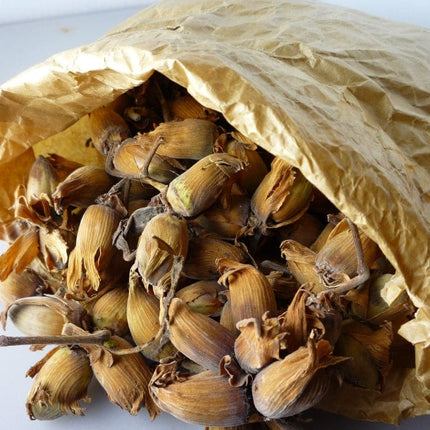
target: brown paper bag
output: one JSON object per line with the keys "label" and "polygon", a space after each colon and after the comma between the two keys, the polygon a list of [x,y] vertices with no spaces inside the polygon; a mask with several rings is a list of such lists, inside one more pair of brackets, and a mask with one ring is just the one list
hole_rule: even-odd
{"label": "brown paper bag", "polygon": [[405,288],[417,309],[415,318],[400,329],[400,334],[415,346],[416,369],[393,370],[381,395],[342,387],[322,407],[354,418],[397,422],[403,418],[429,413],[430,375],[430,234],[430,31],[414,26],[390,22],[350,10],[312,2],[287,0],[175,1],[167,0],[145,10],[123,23],[92,44],[58,54],[4,84],[0,94],[1,221],[9,219],[15,186],[23,181],[35,154],[55,152],[82,162],[101,162],[100,156],[84,145],[88,135],[86,114],[146,80],[156,70],[186,88],[203,105],[221,112],[232,125],[265,149],[293,164],[337,206],[376,242],[396,269],[396,275],[387,293],[394,295]]}

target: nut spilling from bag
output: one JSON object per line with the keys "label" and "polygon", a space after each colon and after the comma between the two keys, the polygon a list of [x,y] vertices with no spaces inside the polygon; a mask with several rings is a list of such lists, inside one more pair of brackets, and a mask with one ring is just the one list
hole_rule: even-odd
{"label": "nut spilling from bag", "polygon": [[414,309],[405,292],[389,302],[384,291],[395,271],[374,241],[332,205],[297,168],[266,152],[228,124],[222,115],[201,105],[183,88],[156,73],[146,83],[124,94],[118,100],[89,114],[91,142],[106,159],[105,169],[95,166],[82,166],[53,153],[37,157],[26,183],[16,189],[15,220],[1,226],[1,239],[11,244],[0,258],[0,298],[6,307],[2,315],[3,327],[9,318],[25,336],[18,338],[2,336],[1,344],[60,344],[28,372],[36,377],[25,404],[31,419],[53,419],[65,414],[84,414],[79,402],[87,399],[87,388],[92,375],[101,383],[111,401],[134,415],[144,406],[153,420],[162,410],[184,421],[205,426],[233,427],[259,422],[262,427],[318,406],[328,393],[343,384],[377,392],[383,388],[391,366],[413,367],[413,347],[397,335],[397,328],[413,316]]}

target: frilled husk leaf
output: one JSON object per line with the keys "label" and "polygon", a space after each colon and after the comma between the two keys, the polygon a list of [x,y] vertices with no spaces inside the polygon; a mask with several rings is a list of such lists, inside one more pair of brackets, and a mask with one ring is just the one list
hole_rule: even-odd
{"label": "frilled husk leaf", "polygon": [[319,277],[315,270],[316,253],[300,243],[294,240],[284,240],[281,244],[280,248],[281,250],[281,254],[287,261],[288,268],[300,285],[309,284],[320,285],[320,290],[324,289]]}
{"label": "frilled husk leaf", "polygon": [[19,236],[0,257],[0,281],[4,281],[12,272],[19,274],[28,266],[39,253],[39,235],[37,229],[33,227],[25,231],[23,235]]}
{"label": "frilled husk leaf", "polygon": [[267,228],[274,228],[290,224],[299,219],[308,208],[311,200],[313,188],[300,171],[279,157],[275,157],[271,164],[271,169],[254,193],[251,200],[251,209],[256,218],[257,226],[260,227],[263,231]]}
{"label": "frilled husk leaf", "polygon": [[249,215],[250,202],[247,196],[239,194],[228,196],[228,201],[226,205],[216,204],[211,207],[196,218],[190,221],[192,225],[214,233],[223,238],[227,238],[234,239],[246,225]]}
{"label": "frilled husk leaf", "polygon": [[240,335],[236,338],[234,346],[235,356],[241,367],[246,371],[250,373],[256,373],[271,362],[280,359],[280,351],[286,349],[286,338],[287,333],[284,326],[279,322],[278,318],[270,318],[263,314],[262,320],[254,318],[250,318],[242,320],[237,323],[237,327],[240,331]]}
{"label": "frilled husk leaf", "polygon": [[[357,274],[357,252],[354,244],[353,237],[346,220],[344,218],[335,228],[330,234],[325,244],[316,255],[315,265],[315,269],[327,286],[335,285],[339,282],[352,278]],[[377,244],[359,229],[359,237],[363,251],[364,263],[369,267],[381,256],[381,252]]]}

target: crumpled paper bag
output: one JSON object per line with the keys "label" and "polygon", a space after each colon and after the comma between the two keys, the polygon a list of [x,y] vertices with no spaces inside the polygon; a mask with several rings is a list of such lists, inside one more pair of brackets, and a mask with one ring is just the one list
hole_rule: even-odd
{"label": "crumpled paper bag", "polygon": [[376,242],[396,269],[396,275],[389,290],[393,292],[406,289],[417,309],[415,318],[401,328],[400,333],[415,346],[416,369],[393,371],[381,395],[344,387],[332,395],[337,401],[327,401],[322,407],[354,418],[395,422],[407,417],[430,413],[430,263],[429,252],[430,212],[430,30],[388,21],[350,10],[314,2],[286,0],[176,1],[167,0],[148,8],[115,28],[94,43],[58,54],[4,84],[0,94],[0,133],[1,221],[9,219],[15,186],[23,181],[35,154],[56,152],[79,161],[102,163],[101,157],[85,145],[88,135],[86,114],[146,80],[156,70],[186,88],[203,105],[221,112],[230,123],[265,149],[293,164],[337,206]]}

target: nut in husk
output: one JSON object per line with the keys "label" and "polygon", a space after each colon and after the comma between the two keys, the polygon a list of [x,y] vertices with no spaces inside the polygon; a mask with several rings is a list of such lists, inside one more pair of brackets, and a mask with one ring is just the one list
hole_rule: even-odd
{"label": "nut in husk", "polygon": [[136,270],[142,278],[144,284],[147,289],[153,288],[156,294],[160,295],[160,291],[164,282],[169,279],[173,268],[175,257],[180,257],[185,258],[188,251],[189,238],[187,225],[184,219],[170,213],[163,213],[155,216],[145,225],[144,229],[139,238],[136,254],[135,262],[132,270]]}
{"label": "nut in husk", "polygon": [[34,295],[37,289],[43,285],[39,276],[33,270],[25,270],[19,274],[12,272],[5,281],[0,281],[0,301],[7,306],[10,303],[18,299]]}
{"label": "nut in husk", "polygon": [[33,205],[40,200],[44,198],[50,202],[50,196],[54,191],[59,182],[59,178],[54,168],[47,158],[41,155],[39,155],[31,167],[27,181],[26,190],[26,196],[30,205]]}
{"label": "nut in husk", "polygon": [[[125,355],[114,355],[101,346],[93,345],[95,346],[85,345],[85,347],[88,351],[92,370],[94,375],[106,392],[110,401],[123,409],[128,411],[131,415],[136,415],[143,406],[148,410],[149,415],[153,420],[159,413],[159,408],[154,404],[149,392],[148,385],[151,378],[151,371],[141,354],[137,353]],[[118,336],[113,336],[105,345],[113,350],[118,349],[127,349],[132,346],[125,340]]]}
{"label": "nut in husk", "polygon": [[[316,270],[324,284],[329,287],[335,287],[339,284],[346,282],[359,275],[359,267],[361,262],[367,269],[381,256],[381,252],[377,244],[360,230],[358,230],[358,234],[355,233],[349,220],[343,219],[336,227],[328,237],[326,242],[316,256],[315,265]],[[360,243],[362,258],[358,257],[357,242]]]}
{"label": "nut in husk", "polygon": [[271,317],[275,315],[277,311],[276,299],[271,285],[263,273],[250,264],[246,264],[236,261],[223,258],[218,260],[218,266],[220,274],[219,283],[229,289],[229,299],[231,303],[233,318],[236,324],[243,319],[254,318],[261,320],[267,311]]}
{"label": "nut in husk", "polygon": [[26,405],[27,413],[32,420],[51,420],[67,414],[84,415],[84,411],[80,405],[80,401],[90,401],[87,395],[87,389],[92,377],[92,373],[89,360],[85,351],[79,348],[61,347],[53,350],[43,359],[29,370],[28,375],[33,377],[37,375],[27,396]]}
{"label": "nut in husk", "polygon": [[206,281],[202,280],[193,283],[182,288],[176,292],[176,297],[184,301],[193,311],[210,316],[219,316],[222,308],[226,300],[224,295],[222,293],[224,290],[222,286],[215,281]]}
{"label": "nut in husk", "polygon": [[250,221],[250,227],[255,226],[264,233],[268,228],[276,228],[290,224],[296,221],[305,213],[308,208],[312,198],[313,187],[300,171],[279,157],[275,157],[271,164],[271,169],[266,175],[252,196],[251,203],[251,209],[254,215],[254,219]]}
{"label": "nut in husk", "polygon": [[94,327],[99,330],[106,329],[119,336],[125,336],[128,332],[127,311],[128,289],[122,286],[118,286],[110,290],[97,299],[91,309],[90,314]]}
{"label": "nut in husk", "polygon": [[113,180],[109,176],[104,169],[96,166],[87,165],[78,168],[68,175],[66,179],[59,184],[53,192],[52,196],[54,207],[57,213],[61,214],[65,208],[71,206],[73,207],[86,208],[94,203],[98,196],[107,192],[113,184]]}
{"label": "nut in husk", "polygon": [[167,188],[166,198],[173,211],[178,214],[185,217],[193,217],[198,215],[213,205],[221,194],[231,182],[235,175],[246,167],[246,163],[236,157],[223,153],[208,155],[200,160],[172,181]]}
{"label": "nut in husk", "polygon": [[247,196],[239,194],[233,194],[228,197],[226,204],[215,204],[198,216],[190,221],[191,225],[195,228],[198,227],[204,230],[213,232],[222,238],[233,239],[238,236],[242,229],[246,227],[249,215],[250,205],[249,199]]}
{"label": "nut in husk", "polygon": [[292,416],[304,411],[317,404],[327,392],[334,377],[333,372],[337,371],[337,365],[347,359],[332,355],[332,348],[329,342],[324,340],[316,341],[310,337],[306,346],[302,346],[279,361],[272,363],[259,372],[255,377],[252,386],[252,395],[255,407],[265,418],[276,419]]}
{"label": "nut in husk", "polygon": [[187,375],[178,371],[176,362],[161,364],[156,368],[150,383],[150,389],[155,402],[162,410],[183,421],[197,425],[224,426],[235,426],[247,423],[251,409],[246,391],[243,387],[232,387],[227,377],[210,371],[206,371],[192,375]]}
{"label": "nut in husk", "polygon": [[344,372],[345,381],[357,386],[374,390],[380,390],[384,383],[384,380],[390,368],[391,362],[390,348],[393,338],[392,323],[386,323],[376,328],[370,326],[353,320],[344,320],[342,328],[342,332],[335,347],[335,353],[352,358],[345,363]]}
{"label": "nut in husk", "polygon": [[120,215],[115,209],[103,204],[95,204],[88,207],[82,217],[79,227],[76,240],[76,245],[70,254],[67,275],[67,284],[68,288],[71,292],[84,297],[98,291],[102,280],[106,278],[113,258],[118,252],[112,243],[112,236],[116,229],[120,220]]}
{"label": "nut in husk", "polygon": [[116,177],[121,177],[143,181],[162,189],[164,184],[168,184],[183,171],[183,166],[172,159],[168,159],[157,154],[153,148],[145,148],[138,142],[136,138],[128,138],[112,149],[107,158],[106,163],[106,169],[108,173]]}
{"label": "nut in husk", "polygon": [[161,138],[161,142],[156,149],[156,153],[169,158],[180,159],[200,160],[213,152],[213,147],[217,134],[217,129],[213,122],[201,119],[189,118],[182,121],[170,121],[159,124],[153,131],[146,133],[137,135],[136,140],[139,145],[150,154],[152,149]]}
{"label": "nut in husk", "polygon": [[87,312],[78,302],[54,295],[48,296],[38,296],[21,298],[9,304],[2,314],[2,319],[3,327],[5,327],[6,319],[10,318],[15,326],[23,333],[30,336],[47,335],[61,335],[65,324],[70,322],[78,326],[87,327],[89,323]]}
{"label": "nut in husk", "polygon": [[95,148],[103,155],[107,155],[112,147],[129,137],[130,131],[126,121],[120,115],[110,108],[104,107],[97,109],[90,113],[89,118],[89,124],[92,142]]}
{"label": "nut in husk", "polygon": [[205,107],[198,102],[190,94],[186,94],[181,96],[168,100],[168,106],[171,113],[173,117],[179,120],[184,120],[188,118],[197,119],[202,119],[212,121],[216,121],[220,115],[215,111]]}
{"label": "nut in husk", "polygon": [[214,280],[218,279],[219,275],[217,264],[217,260],[221,258],[230,259],[239,262],[246,262],[248,258],[245,252],[238,246],[220,238],[215,235],[207,235],[203,234],[199,236],[191,239],[189,245],[188,255],[183,268],[183,275],[191,279],[202,280]]}
{"label": "nut in husk", "polygon": [[219,136],[215,145],[215,151],[220,152],[224,152],[234,156],[246,162],[246,168],[239,174],[238,182],[243,189],[250,195],[252,195],[268,172],[267,167],[261,156],[257,150],[258,148],[256,145],[240,133],[234,131],[230,133],[224,133]]}
{"label": "nut in husk", "polygon": [[203,369],[218,372],[219,368],[219,364],[223,356],[233,354],[235,337],[230,331],[215,320],[208,316],[195,312],[186,304],[181,300],[177,298],[173,298],[169,307],[169,338],[173,345],[182,353],[187,357],[203,367]]}
{"label": "nut in husk", "polygon": [[129,294],[127,304],[127,320],[130,332],[134,342],[137,345],[148,345],[141,350],[142,354],[149,359],[157,362],[167,357],[175,355],[177,351],[168,339],[157,339],[157,335],[160,331],[160,300],[153,295],[148,293],[144,287],[134,280],[129,285]]}

